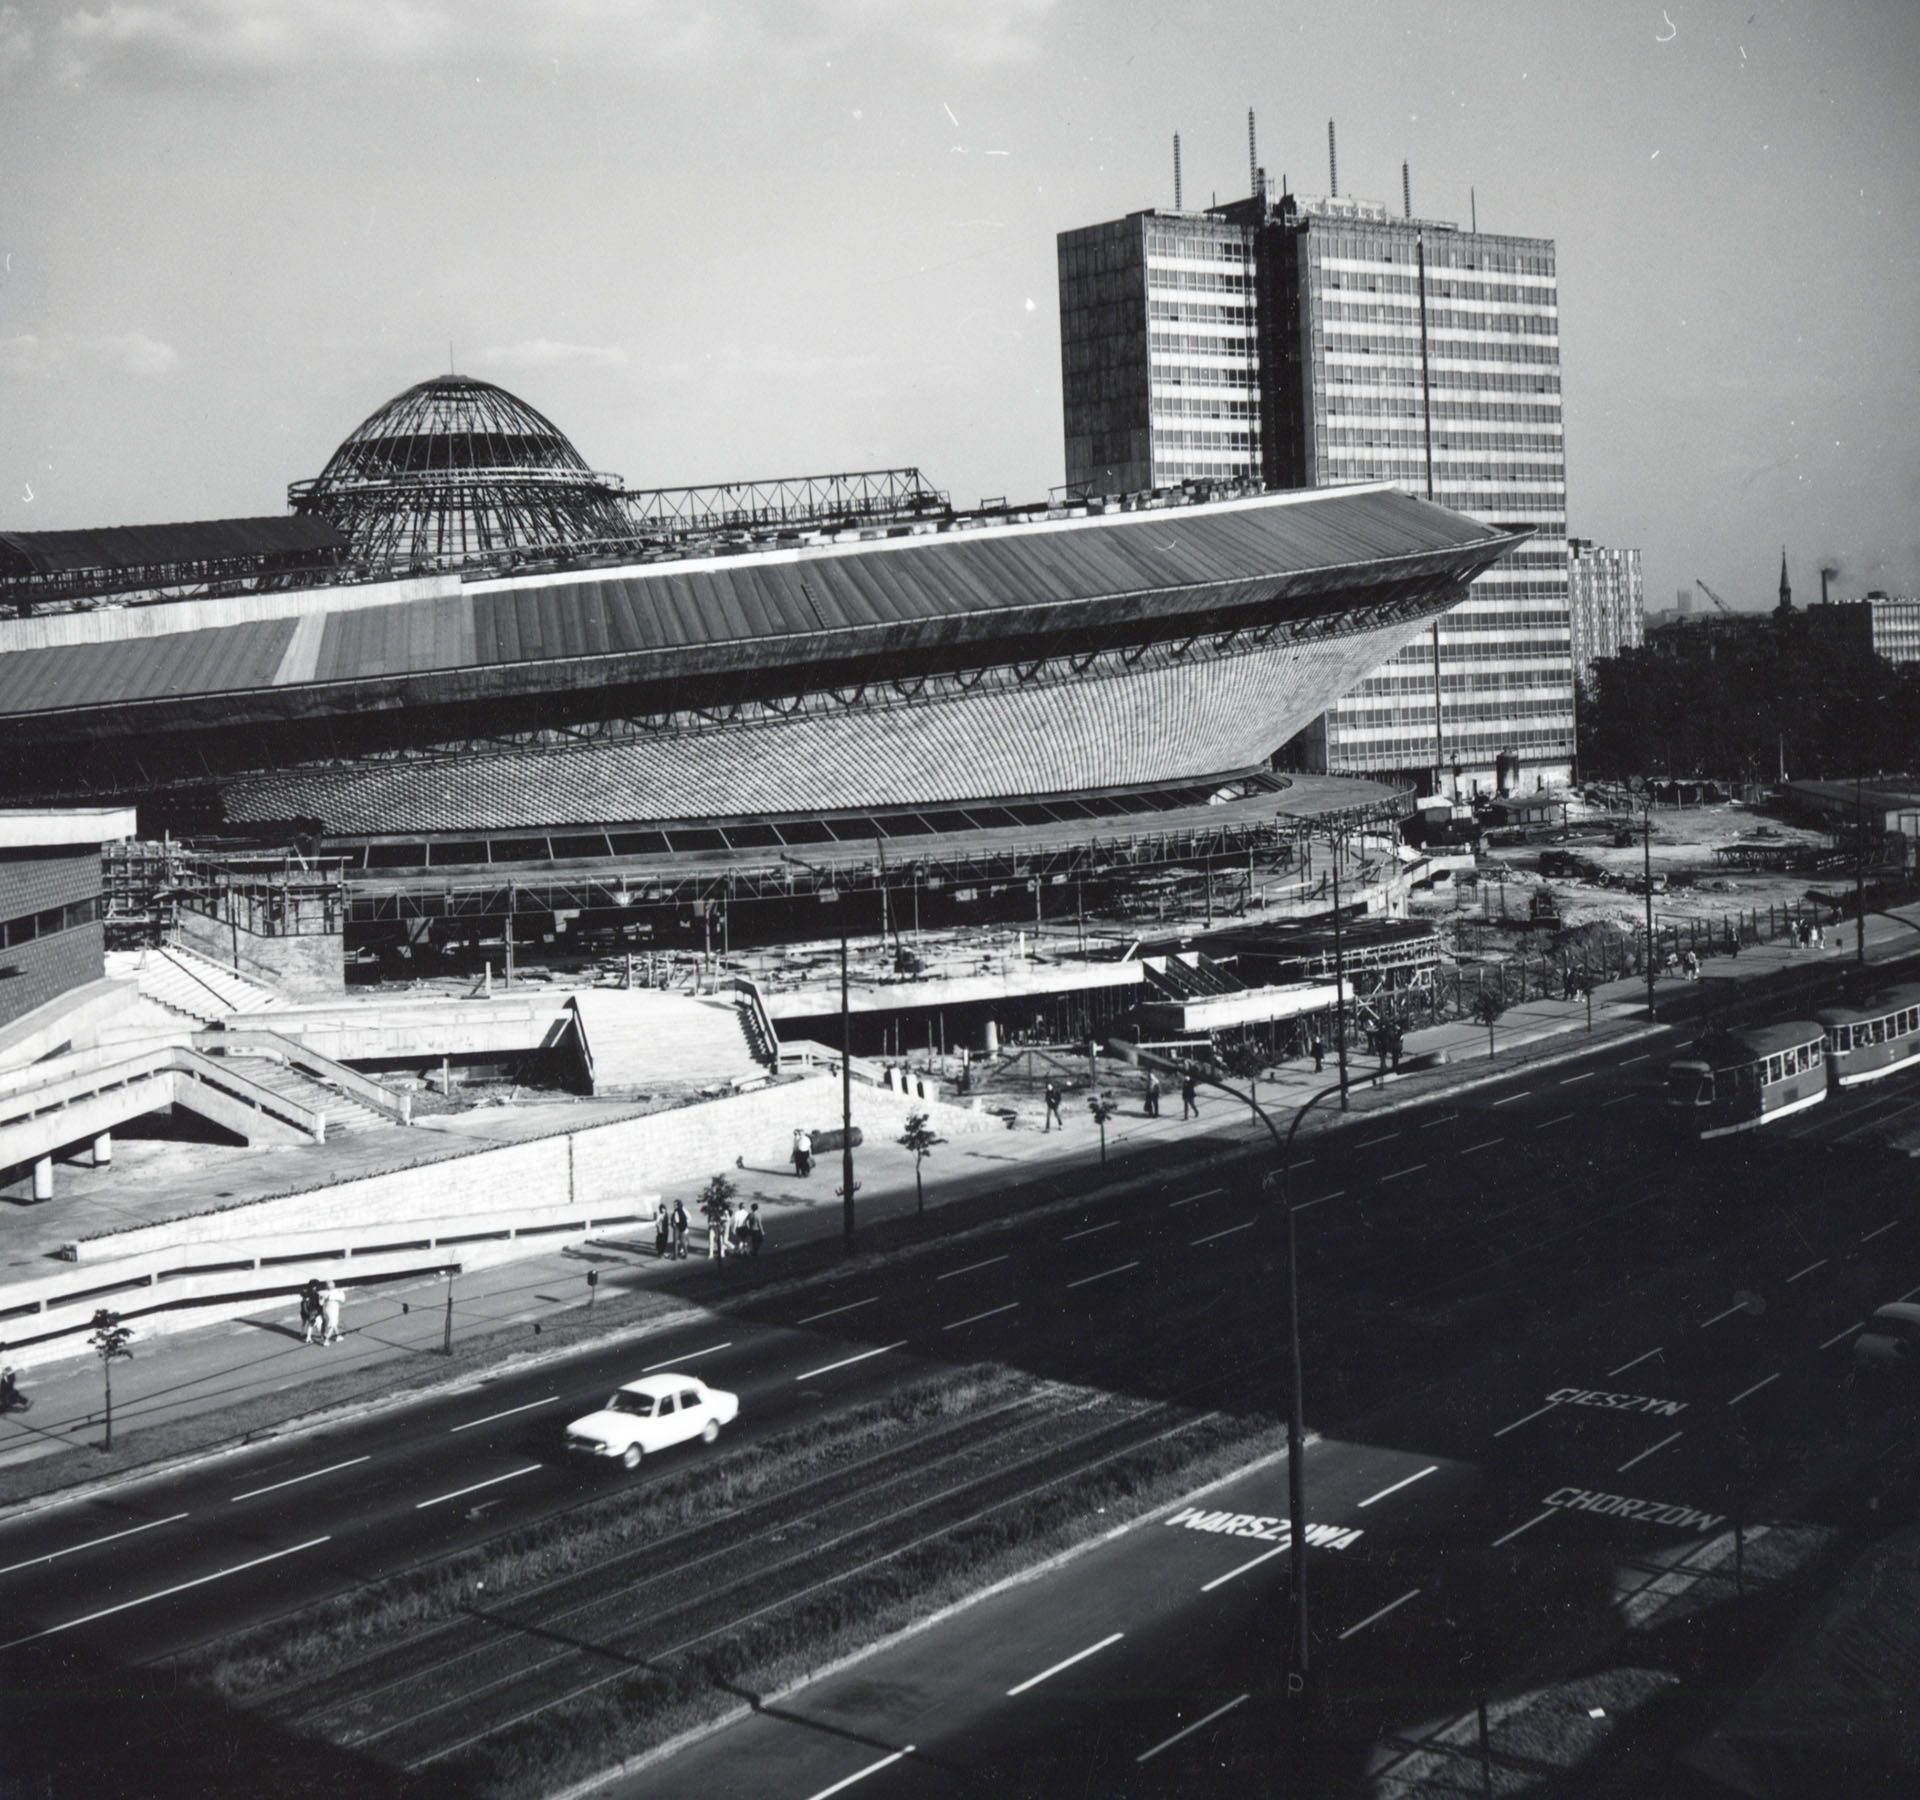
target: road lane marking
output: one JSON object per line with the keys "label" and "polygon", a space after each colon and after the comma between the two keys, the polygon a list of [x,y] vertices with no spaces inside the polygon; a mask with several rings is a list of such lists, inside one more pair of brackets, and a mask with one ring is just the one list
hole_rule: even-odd
{"label": "road lane marking", "polygon": [[1569,1122],[1577,1115],[1571,1114],[1566,1115],[1560,1115],[1535,1125],[1532,1129],[1537,1132],[1545,1130],[1562,1123]]}
{"label": "road lane marking", "polygon": [[1063,1660],[1007,1690],[1007,1697],[1015,1697],[1121,1640],[1125,1633],[1115,1632],[1102,1640]]}
{"label": "road lane marking", "polygon": [[1499,1429],[1492,1434],[1496,1439],[1503,1436],[1547,1412],[1554,1410],[1557,1403],[1550,1401],[1545,1405]]}
{"label": "road lane marking", "polygon": [[1116,1219],[1102,1224],[1092,1226],[1064,1235],[1059,1241],[1068,1242],[1119,1227],[1120,1221]]}
{"label": "road lane marking", "polygon": [[1593,1070],[1588,1070],[1583,1072],[1559,1079],[1556,1085],[1567,1085],[1592,1078],[1599,1071]]}
{"label": "road lane marking", "polygon": [[1734,1304],[1703,1322],[1700,1329],[1704,1329],[1735,1313],[1743,1310],[1746,1304],[1746,1300],[1737,1300]]}
{"label": "road lane marking", "polygon": [[1651,1053],[1641,1053],[1632,1057],[1621,1059],[1619,1066],[1627,1066],[1650,1059]]}
{"label": "road lane marking", "polygon": [[1616,1472],[1625,1472],[1660,1449],[1675,1441],[1684,1434],[1676,1431],[1620,1465]]}
{"label": "road lane marking", "polygon": [[1856,1332],[1862,1329],[1865,1322],[1861,1321],[1848,1326],[1818,1346],[1822,1350],[1827,1348]]}
{"label": "road lane marking", "polygon": [[1490,1106],[1497,1107],[1513,1103],[1530,1096],[1531,1090],[1523,1090],[1523,1091],[1492,1101]]}
{"label": "road lane marking", "polygon": [[1828,1259],[1821,1259],[1797,1272],[1788,1278],[1787,1285],[1791,1284],[1827,1265]]}
{"label": "road lane marking", "polygon": [[1631,1101],[1637,1097],[1632,1092],[1615,1096],[1602,1102],[1602,1107],[1609,1107]]}
{"label": "road lane marking", "polygon": [[997,1256],[937,1275],[935,1281],[945,1281],[990,1267],[1009,1260],[1010,1253]]}
{"label": "road lane marking", "polygon": [[1450,1114],[1434,1120],[1423,1122],[1419,1129],[1430,1129],[1456,1121],[1460,1115],[1456,1114]]}
{"label": "road lane marking", "polygon": [[1552,1516],[1554,1509],[1549,1508],[1520,1526],[1493,1541],[1491,1547],[1500,1547],[1513,1540],[1546,1519]]}
{"label": "road lane marking", "polygon": [[1387,1133],[1375,1139],[1362,1141],[1355,1146],[1356,1150],[1373,1147],[1395,1140],[1402,1133],[1396,1132]]}
{"label": "road lane marking", "polygon": [[1431,1465],[1403,1479],[1359,1502],[1359,1507],[1363,1509],[1407,1487],[1437,1471],[1438,1465]]}
{"label": "road lane marking", "polygon": [[905,1346],[910,1340],[899,1340],[893,1343],[860,1353],[796,1376],[795,1381],[800,1382],[862,1362]]}
{"label": "road lane marking", "polygon": [[949,1331],[1017,1309],[1021,1303],[1013,1302],[984,1311],[943,1326],[943,1331]]}
{"label": "road lane marking", "polygon": [[897,1763],[914,1752],[915,1746],[911,1744],[882,1758],[810,1796],[808,1800],[827,1800],[868,1777]]}
{"label": "road lane marking", "polygon": [[1480,1150],[1497,1146],[1505,1141],[1501,1138],[1495,1138],[1466,1148],[1458,1153],[1462,1156],[1475,1153]]}
{"label": "road lane marking", "polygon": [[552,1403],[559,1397],[551,1394],[541,1399],[481,1417],[450,1428],[451,1435]]}
{"label": "road lane marking", "polygon": [[641,1372],[644,1374],[678,1366],[686,1362],[710,1355],[731,1347],[732,1341],[728,1340],[651,1365],[646,1366]]}
{"label": "road lane marking", "polygon": [[1864,1235],[1859,1239],[1859,1243],[1865,1243],[1892,1229],[1900,1221],[1896,1219],[1887,1223]]}
{"label": "road lane marking", "polygon": [[321,1536],[146,1595],[141,1596],[15,1639],[0,1645],[1,1651],[58,1634],[210,1583],[287,1557],[330,1541],[329,1536]]}
{"label": "road lane marking", "polygon": [[796,1320],[796,1326],[801,1326],[877,1303],[880,1296],[874,1296],[839,1306]]}
{"label": "road lane marking", "polygon": [[1423,1170],[1430,1165],[1422,1163],[1398,1170],[1378,1178],[1378,1186],[1394,1180]]}
{"label": "road lane marking", "polygon": [[1256,1556],[1250,1560],[1204,1584],[1199,1591],[1206,1594],[1269,1560],[1291,1550],[1291,1534],[1280,1545]]}
{"label": "road lane marking", "polygon": [[1746,1398],[1766,1387],[1779,1378],[1779,1373],[1775,1372],[1733,1397],[1727,1402],[1728,1406],[1736,1405]]}
{"label": "road lane marking", "polygon": [[59,1558],[185,1519],[190,1514],[185,1511],[108,1534],[0,1568],[0,1576],[20,1569],[53,1562]]}
{"label": "road lane marking", "polygon": [[1183,1207],[1207,1198],[1215,1197],[1225,1193],[1225,1188],[1215,1188],[1207,1190],[1172,1201],[1168,1204],[1172,1208]]}
{"label": "road lane marking", "polygon": [[248,1490],[230,1497],[230,1503],[239,1502],[326,1475],[342,1469],[371,1461],[370,1453],[358,1456],[300,1475]]}
{"label": "road lane marking", "polygon": [[[1135,1260],[1108,1270],[1065,1284],[1069,1290],[1096,1282],[1117,1274],[1126,1272],[1140,1266],[1139,1260]],[[1231,1229],[1242,1229],[1238,1227]]]}
{"label": "road lane marking", "polygon": [[1339,1641],[1343,1641],[1369,1626],[1419,1594],[1421,1590],[1416,1587],[1376,1611],[1339,1634]]}
{"label": "road lane marking", "polygon": [[1218,1707],[1200,1719],[1178,1731],[1150,1749],[1136,1757],[1136,1765],[1141,1765],[1245,1703],[1251,1696],[1243,1692],[1234,1699]]}
{"label": "road lane marking", "polygon": [[1256,1221],[1251,1219],[1238,1224],[1212,1233],[1195,1240],[1190,1240],[1190,1248],[1207,1244],[1229,1235],[1251,1228]]}
{"label": "road lane marking", "polygon": [[1663,1347],[1656,1347],[1607,1372],[1607,1377],[1612,1378],[1628,1370],[1649,1359],[1662,1353]]}
{"label": "road lane marking", "polygon": [[1295,1211],[1306,1210],[1327,1201],[1344,1197],[1346,1190],[1338,1190],[1299,1203],[1291,1209]]}
{"label": "road lane marking", "polygon": [[416,1504],[415,1510],[421,1510],[465,1496],[536,1471],[544,1465],[534,1464],[523,1467]]}

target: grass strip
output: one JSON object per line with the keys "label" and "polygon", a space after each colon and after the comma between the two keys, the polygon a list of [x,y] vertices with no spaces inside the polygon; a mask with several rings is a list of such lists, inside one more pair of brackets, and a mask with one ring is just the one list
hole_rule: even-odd
{"label": "grass strip", "polygon": [[532,1523],[467,1551],[368,1584],[288,1618],[252,1628],[183,1659],[182,1672],[228,1699],[241,1701],[394,1644],[395,1639],[454,1618],[482,1592],[489,1604],[714,1520],[799,1482],[903,1443],[941,1420],[957,1419],[1044,1391],[1050,1384],[1025,1374],[988,1365],[953,1372],[913,1384],[890,1396],[689,1465],[668,1477],[619,1491]]}

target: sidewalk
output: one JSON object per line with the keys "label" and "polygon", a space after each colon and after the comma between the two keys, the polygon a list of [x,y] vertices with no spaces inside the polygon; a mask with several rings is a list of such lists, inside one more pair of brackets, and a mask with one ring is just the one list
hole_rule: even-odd
{"label": "sidewalk", "polygon": [[[347,1292],[343,1343],[329,1350],[301,1345],[294,1307],[135,1343],[136,1359],[115,1368],[116,1433],[227,1412],[241,1402],[285,1395],[274,1418],[291,1420],[335,1392],[342,1373],[394,1369],[390,1388],[367,1384],[365,1398],[455,1375],[478,1381],[484,1371],[441,1360],[448,1285],[430,1278]],[[1109,1123],[1104,1169],[1083,1083],[1065,1097],[1066,1130],[1044,1133],[1031,1123],[938,1146],[923,1164],[927,1210],[963,1227],[969,1208],[982,1219],[1236,1156],[1262,1128],[1243,1105],[1203,1085],[1198,1121],[1181,1122],[1178,1089],[1163,1094],[1159,1118],[1143,1117],[1139,1073],[1103,1061],[1103,1084],[1123,1108]],[[693,1181],[667,1187],[695,1219],[688,1263],[660,1263],[649,1230],[459,1275],[452,1284],[455,1346],[489,1332],[492,1359],[530,1350],[545,1325],[567,1325],[559,1336],[576,1343],[589,1299],[588,1270],[599,1269],[594,1330],[629,1328],[678,1304],[698,1307],[710,1292]],[[1439,1056],[1435,1066],[1382,1077],[1373,1056],[1350,1061],[1350,1117],[1413,1106],[1646,1030],[1644,981],[1623,979],[1595,991],[1590,1035],[1585,1001],[1537,1000],[1510,1008],[1494,1029],[1496,1055],[1489,1059],[1486,1029],[1467,1020],[1409,1033],[1402,1063]],[[841,1232],[840,1158],[829,1153],[804,1180],[781,1168],[719,1170],[737,1183],[739,1206],[759,1199],[769,1234],[759,1276],[778,1278],[790,1252],[805,1245],[830,1252]],[[102,1379],[94,1359],[80,1358],[36,1372],[26,1386],[35,1411],[0,1417],[0,1471],[99,1442]],[[1833,976],[1852,963],[1850,930],[1845,954],[1764,946],[1710,962],[1701,981],[1663,977],[1655,988],[1659,1016],[1695,1018],[1726,1001],[1728,989]],[[913,1156],[891,1141],[870,1140],[855,1153],[861,1231],[916,1214]],[[1335,1081],[1333,1059],[1317,1076],[1305,1058],[1263,1074],[1255,1096],[1284,1129],[1300,1106]],[[1920,954],[1920,930],[1887,918],[1868,923],[1869,961]],[[94,1454],[73,1459],[73,1482],[120,1467]],[[1339,1128],[1338,1110],[1324,1102],[1308,1124],[1315,1133]],[[800,1258],[796,1276],[834,1265],[817,1257]]]}

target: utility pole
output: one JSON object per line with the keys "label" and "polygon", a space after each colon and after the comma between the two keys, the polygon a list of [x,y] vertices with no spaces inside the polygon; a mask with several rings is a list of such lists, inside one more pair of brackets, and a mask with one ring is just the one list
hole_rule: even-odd
{"label": "utility pole", "polygon": [[843,1132],[842,1154],[843,1248],[848,1255],[853,1251],[855,1230],[855,1184],[852,1139],[850,1045],[850,1014],[848,972],[848,939],[843,919],[840,941],[840,966]]}
{"label": "utility pole", "polygon": [[1329,836],[1332,870],[1333,919],[1336,985],[1336,1047],[1340,1108],[1343,1113],[1349,1110],[1349,1090],[1344,981],[1344,967],[1340,891],[1341,843],[1331,831]]}
{"label": "utility pole", "polygon": [[1864,884],[1865,854],[1867,834],[1865,809],[1861,776],[1856,775],[1856,965],[1864,969],[1866,963],[1864,933],[1866,911]]}
{"label": "utility pole", "polygon": [[1651,793],[1648,794],[1644,816],[1643,883],[1645,898],[1646,944],[1646,980],[1649,1020],[1656,1018],[1655,982],[1655,959],[1653,893],[1651,862]]}

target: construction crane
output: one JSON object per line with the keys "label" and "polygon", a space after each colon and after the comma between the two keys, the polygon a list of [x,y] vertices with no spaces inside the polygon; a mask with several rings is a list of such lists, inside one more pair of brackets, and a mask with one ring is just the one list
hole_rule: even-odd
{"label": "construction crane", "polygon": [[1701,579],[1696,577],[1696,584],[1723,614],[1738,618],[1738,613]]}

